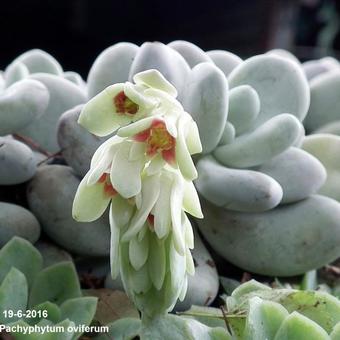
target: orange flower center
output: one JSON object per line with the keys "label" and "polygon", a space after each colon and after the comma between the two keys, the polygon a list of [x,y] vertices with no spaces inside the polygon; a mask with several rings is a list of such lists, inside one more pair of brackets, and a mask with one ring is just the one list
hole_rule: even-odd
{"label": "orange flower center", "polygon": [[109,174],[107,173],[103,173],[99,180],[98,179],[98,183],[102,183],[104,185],[103,188],[104,194],[109,197],[112,197],[116,195],[117,193],[117,192],[113,187],[111,183]]}
{"label": "orange flower center", "polygon": [[117,114],[121,114],[132,115],[136,114],[139,108],[140,107],[129,98],[125,95],[124,91],[120,91],[113,99]]}
{"label": "orange flower center", "polygon": [[149,136],[146,141],[148,145],[147,150],[148,155],[152,155],[159,151],[165,151],[173,149],[175,145],[175,138],[167,131],[165,123],[162,121],[155,121],[152,125],[150,129],[150,133]]}

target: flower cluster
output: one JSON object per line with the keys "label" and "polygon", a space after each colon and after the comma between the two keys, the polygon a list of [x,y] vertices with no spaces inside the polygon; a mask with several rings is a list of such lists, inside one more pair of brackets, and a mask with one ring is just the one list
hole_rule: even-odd
{"label": "flower cluster", "polygon": [[152,315],[172,309],[176,301],[185,297],[187,286],[187,274],[194,275],[194,265],[190,250],[194,245],[192,226],[185,212],[202,219],[202,214],[197,193],[192,181],[198,176],[191,155],[202,150],[197,125],[176,99],[177,90],[156,70],[149,70],[135,75],[133,84],[128,82],[110,86],[87,103],[84,107],[79,118],[79,123],[92,133],[102,137],[117,132],[99,147],[93,156],[89,171],[80,184],[74,200],[73,215],[76,220],[87,222],[97,220],[110,205],[111,247],[111,267],[113,279],[120,273],[127,292],[141,311],[147,315]]}

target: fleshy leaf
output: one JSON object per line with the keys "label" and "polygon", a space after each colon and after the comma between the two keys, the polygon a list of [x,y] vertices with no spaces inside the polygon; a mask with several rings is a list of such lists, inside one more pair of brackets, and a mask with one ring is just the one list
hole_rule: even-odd
{"label": "fleshy leaf", "polygon": [[51,266],[41,271],[37,276],[32,287],[29,300],[30,307],[48,301],[59,305],[68,299],[79,297],[81,296],[80,286],[77,274],[73,264],[70,262],[62,262]]}
{"label": "fleshy leaf", "polygon": [[43,260],[41,255],[37,249],[29,242],[21,238],[17,237],[13,237],[0,251],[0,282],[3,280],[12,267],[16,268],[25,275],[29,285],[31,285],[34,279],[37,274],[42,268]]}

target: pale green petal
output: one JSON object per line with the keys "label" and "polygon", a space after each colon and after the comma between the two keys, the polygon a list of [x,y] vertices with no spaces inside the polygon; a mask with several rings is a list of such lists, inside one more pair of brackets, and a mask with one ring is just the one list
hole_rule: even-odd
{"label": "pale green petal", "polygon": [[137,236],[134,237],[129,243],[129,254],[130,262],[134,269],[138,270],[145,264],[148,257],[149,249],[149,242],[148,233],[146,233],[144,237],[139,241]]}
{"label": "pale green petal", "polygon": [[183,179],[178,175],[176,175],[174,181],[171,193],[170,203],[171,207],[171,215],[173,235],[173,239],[175,247],[179,254],[183,256],[185,255],[185,247],[182,226],[181,217],[183,197]]}
{"label": "pale green petal", "polygon": [[184,234],[185,242],[188,248],[193,249],[194,247],[194,235],[192,226],[189,219],[188,218],[184,212],[182,212],[182,222],[184,230]]}
{"label": "pale green petal", "polygon": [[87,185],[88,175],[86,175],[83,179],[78,187],[73,203],[72,211],[72,215],[74,219],[80,222],[89,222],[93,221],[97,219],[103,214],[107,207],[111,199],[111,198],[105,195],[103,189],[103,184],[96,184],[89,186]]}
{"label": "pale green petal", "polygon": [[183,283],[180,294],[178,299],[181,301],[183,301],[186,295],[188,286],[188,279],[189,278],[185,277]]}
{"label": "pale green petal", "polygon": [[[153,120],[157,118],[156,116],[151,116],[153,117],[147,117],[137,121],[127,126],[120,128],[118,132],[117,133],[118,136],[123,137],[131,137],[141,132],[150,128],[153,121]],[[162,119],[159,116],[158,119]]]}
{"label": "pale green petal", "polygon": [[189,275],[194,275],[195,271],[195,267],[192,255],[188,247],[186,249],[186,270]]}
{"label": "pale green petal", "polygon": [[149,225],[147,221],[139,232],[137,238],[138,236],[138,241],[141,241],[146,235],[149,229]]}
{"label": "pale green petal", "polygon": [[135,204],[137,209],[139,210],[141,208],[142,204],[142,195],[140,191],[135,197]]}
{"label": "pale green petal", "polygon": [[170,263],[171,281],[172,294],[177,294],[179,295],[181,291],[183,283],[183,279],[185,278],[186,274],[186,257],[179,254],[175,248],[175,246],[173,240],[172,240],[170,244],[169,259]]}
{"label": "pale green petal", "polygon": [[120,227],[116,225],[113,211],[111,206],[110,208],[109,221],[110,219],[111,236],[110,257],[111,275],[113,279],[116,279],[118,275],[120,270],[119,265],[119,254],[120,232]]}
{"label": "pale green petal", "polygon": [[124,85],[124,92],[125,94],[128,98],[139,106],[139,110],[136,116],[141,116],[139,111],[143,111],[141,113],[148,113],[144,111],[148,110],[149,112],[149,116],[152,109],[157,103],[158,102],[152,99],[153,98],[148,97],[143,94],[144,90],[144,89],[132,84],[133,83],[126,82]]}
{"label": "pale green petal", "polygon": [[143,293],[145,294],[152,286],[152,281],[150,280],[147,263],[137,271],[135,271],[131,266],[130,271],[132,286],[133,290],[137,293]]}
{"label": "pale green petal", "polygon": [[148,216],[156,202],[158,198],[160,190],[160,185],[159,174],[155,175],[146,177],[143,181],[142,192],[142,203],[140,208],[134,216],[131,221],[129,228],[123,236],[122,238],[123,242],[130,241],[141,229],[146,221]]}
{"label": "pale green petal", "polygon": [[107,140],[102,144],[101,144],[95,152],[91,160],[91,163],[90,168],[91,168],[95,167],[98,162],[106,152],[111,146],[119,143],[125,139],[118,136],[113,136]]}
{"label": "pale green petal", "polygon": [[171,177],[164,171],[161,176],[161,188],[159,196],[154,208],[154,229],[157,236],[161,239],[168,235],[171,225],[171,218],[170,199],[172,187],[173,182]]}
{"label": "pale green petal", "polygon": [[146,169],[146,171],[149,176],[157,173],[160,172],[166,163],[162,156],[159,154],[157,154],[151,161],[149,165]]}
{"label": "pale green petal", "polygon": [[185,129],[185,125],[188,121],[185,117],[181,117],[178,122],[178,137],[176,141],[176,159],[180,170],[183,175],[186,179],[190,181],[197,178],[197,171],[193,162],[190,154],[187,147],[184,133]]}
{"label": "pale green petal", "polygon": [[131,204],[125,199],[119,195],[115,195],[112,199],[111,207],[112,213],[112,217],[116,225],[120,228],[121,228],[127,225],[130,220],[135,209],[134,205]]}
{"label": "pale green petal", "polygon": [[95,165],[89,170],[88,175],[88,179],[87,183],[88,185],[92,185],[98,182],[98,181],[104,173],[109,173],[111,166],[111,164],[118,150],[118,145],[116,144],[111,146],[103,152],[101,157]]}
{"label": "pale green petal", "polygon": [[150,88],[145,90],[145,95],[149,96],[158,100],[160,103],[158,107],[167,115],[172,114],[178,114],[184,111],[183,106],[175,98],[163,91],[154,88]]}
{"label": "pale green petal", "polygon": [[177,124],[178,117],[171,116],[167,116],[164,120],[166,127],[166,128],[170,135],[174,137],[175,138],[177,138],[178,134],[177,129],[176,123]]}
{"label": "pale green petal", "polygon": [[191,181],[184,181],[184,190],[183,205],[183,209],[190,214],[195,217],[199,218],[203,218],[203,214],[201,208],[199,198],[196,189],[194,185]]}
{"label": "pale green petal", "polygon": [[164,241],[159,240],[155,234],[150,235],[150,246],[148,263],[148,267],[150,278],[153,284],[158,291],[162,288],[165,276],[166,270],[166,258]]}
{"label": "pale green petal", "polygon": [[149,70],[138,73],[134,75],[133,79],[136,84],[142,84],[147,86],[151,88],[155,88],[165,92],[172,96],[173,97],[177,97],[177,91],[175,87],[169,82],[166,79],[160,72],[154,69]]}
{"label": "pale green petal", "polygon": [[129,161],[135,161],[144,157],[146,151],[146,147],[145,143],[135,142],[133,142],[131,146],[130,152],[129,155]]}
{"label": "pale green petal", "polygon": [[199,134],[199,131],[196,122],[192,121],[188,129],[186,137],[186,142],[188,150],[191,155],[195,154],[203,152],[202,151],[202,146]]}
{"label": "pale green petal", "polygon": [[121,126],[128,124],[131,120],[131,117],[124,115],[120,115],[116,113],[116,109],[114,103],[114,97],[124,89],[124,84],[116,84],[106,88],[106,89],[91,99],[82,109],[78,122],[81,125],[90,132],[98,136],[105,136],[111,134]]}
{"label": "pale green petal", "polygon": [[137,195],[141,190],[141,173],[144,167],[144,159],[139,159],[135,161],[129,161],[129,156],[131,145],[132,144],[127,142],[120,145],[119,149],[116,154],[111,167],[110,177],[112,185],[119,194],[125,198],[130,198]]}

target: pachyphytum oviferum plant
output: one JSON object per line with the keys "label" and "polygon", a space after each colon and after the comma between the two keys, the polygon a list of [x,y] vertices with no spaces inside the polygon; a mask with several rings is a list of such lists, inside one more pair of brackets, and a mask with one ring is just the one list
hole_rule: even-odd
{"label": "pachyphytum oviferum plant", "polygon": [[[192,179],[200,195],[205,219],[197,219],[198,226],[211,247],[225,258],[243,269],[262,274],[282,276],[291,276],[322,266],[339,256],[340,232],[340,192],[337,184],[340,162],[336,151],[340,143],[338,135],[338,108],[339,68],[336,60],[329,58],[300,64],[294,56],[282,50],[276,50],[244,60],[229,52],[220,50],[205,52],[193,44],[183,41],[175,41],[167,45],[147,42],[140,46],[129,43],[118,43],[102,52],[92,66],[86,82],[75,72],[65,72],[54,58],[40,50],[28,51],[14,60],[0,76],[0,184],[15,197],[14,185],[30,181],[27,190],[28,210],[13,203],[0,202],[0,219],[5,227],[0,229],[0,244],[4,245],[15,234],[36,243],[41,229],[58,245],[79,256],[108,256],[111,248],[111,263],[114,277],[121,268],[121,278],[132,299],[148,318],[150,328],[143,327],[144,338],[156,336],[156,329],[164,331],[177,323],[183,338],[195,338],[194,331],[203,326],[171,315],[156,320],[151,317],[162,310],[164,314],[186,290],[186,270],[194,272],[189,249],[193,245],[191,232],[183,236],[183,226],[190,231],[187,218],[181,209],[200,217]],[[212,301],[218,292],[217,276],[205,271],[204,283],[209,282],[207,299],[202,299],[200,287],[191,283],[202,279],[198,269],[194,277],[189,277],[188,288],[196,287],[197,297],[189,301]],[[191,143],[187,137],[190,131],[200,138],[203,153],[194,155],[195,167],[190,155],[198,152],[200,143]],[[72,219],[71,208],[79,186],[74,212],[76,217],[91,222],[79,223]],[[165,204],[164,198],[173,190],[169,197],[181,197],[183,188],[183,206],[177,198]],[[203,334],[212,334],[221,330],[205,328]],[[312,135],[305,137],[304,127]],[[169,284],[176,277],[176,287]],[[227,336],[225,330],[218,336]]]}

